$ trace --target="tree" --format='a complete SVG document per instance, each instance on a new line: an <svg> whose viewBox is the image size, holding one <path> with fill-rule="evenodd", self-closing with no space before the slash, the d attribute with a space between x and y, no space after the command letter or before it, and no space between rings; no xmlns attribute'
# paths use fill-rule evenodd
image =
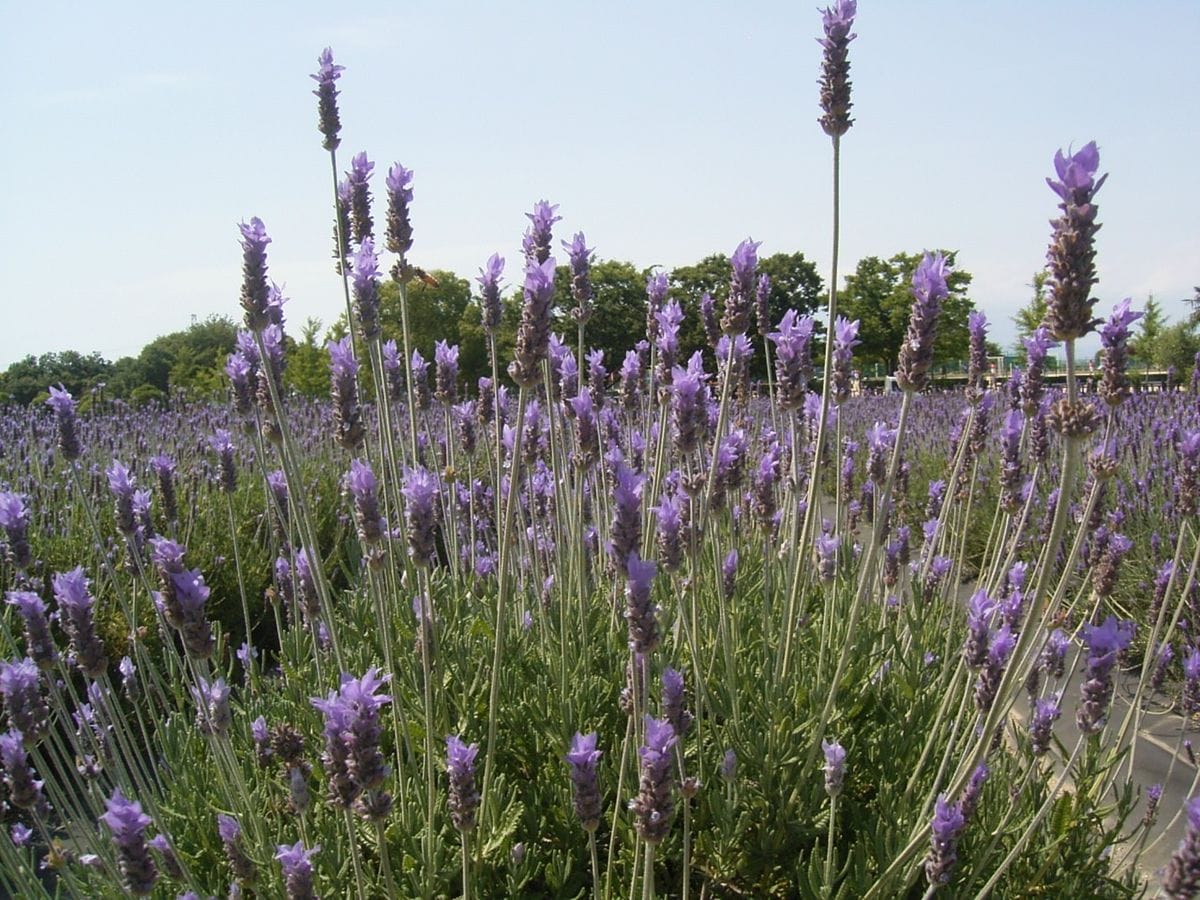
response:
<svg viewBox="0 0 1200 900"><path fill-rule="evenodd" d="M603 350L606 369L610 371L618 369L627 350L644 337L647 298L645 286L648 272L636 268L632 263L614 260L602 260L593 263L590 269L590 280L594 295L592 316L585 327L585 352L594 349ZM564 313L575 305L571 297L571 275L569 267L560 266L556 272L555 287L555 308L560 311L554 327L568 345L575 349L577 325ZM586 368L586 363L579 359L580 368Z"/></svg>
<svg viewBox="0 0 1200 900"><path fill-rule="evenodd" d="M37 357L30 355L10 365L0 376L0 402L11 401L25 406L46 392L50 386L61 384L77 398L83 399L90 390L111 379L113 364L95 352L85 356L73 350L59 353L47 353Z"/></svg>
<svg viewBox="0 0 1200 900"><path fill-rule="evenodd" d="M1030 336L1045 320L1048 302L1047 293L1047 283L1050 273L1046 270L1042 270L1034 274L1030 286L1033 290L1033 296L1027 305L1022 307L1012 319L1017 328L1017 341L1013 348L1020 364L1024 365L1025 353L1024 339Z"/></svg>
<svg viewBox="0 0 1200 900"><path fill-rule="evenodd" d="M1166 369L1173 366L1181 377L1192 370L1197 352L1200 352L1200 333L1195 325L1187 321L1173 324L1163 329L1151 358L1151 363L1155 369Z"/></svg>
<svg viewBox="0 0 1200 900"><path fill-rule="evenodd" d="M845 286L839 296L839 314L861 321L859 336L863 343L855 352L864 363L881 363L887 372L895 371L912 307L911 280L922 255L899 253L887 260L872 256L861 259L854 273L847 277ZM973 277L966 271L955 269L947 279L949 294L942 303L934 346L934 365L966 360L969 351L968 313L974 309L974 303L965 294ZM954 253L946 253L949 263L954 264Z"/></svg>
<svg viewBox="0 0 1200 900"><path fill-rule="evenodd" d="M669 275L673 296L681 303L686 317L681 328L681 354L684 358L695 350L706 347L700 312L700 300L704 293L710 294L716 303L719 316L727 296L732 274L730 259L723 254L713 254L694 265L675 268ZM803 315L816 312L822 303L823 282L814 264L800 252L788 253L780 252L759 260L758 272L771 278L771 288L768 295L769 327L773 331L788 308L793 308ZM752 363L752 370L761 375L765 366L765 358L760 349ZM756 348L762 341L755 339ZM818 333L822 330L818 322Z"/></svg>
<svg viewBox="0 0 1200 900"><path fill-rule="evenodd" d="M1166 325L1161 305L1151 294L1147 299L1143 315L1138 324L1138 332L1128 344L1132 358L1143 365L1151 363L1156 353L1156 349Z"/></svg>
<svg viewBox="0 0 1200 900"><path fill-rule="evenodd" d="M316 398L326 396L330 388L328 356L323 343L318 338L322 323L319 319L309 317L301 330L302 340L291 344L288 348L288 359L285 371L285 385L304 396Z"/></svg>
<svg viewBox="0 0 1200 900"><path fill-rule="evenodd" d="M195 321L186 329L158 337L145 346L137 357L125 357L114 363L109 392L114 396L133 397L135 391L144 386L152 387L155 392L141 391L139 397L167 398L178 389L193 394L209 394L220 391L224 384L223 368L227 357L235 348L237 327L230 318L222 316L212 316L200 321Z"/></svg>

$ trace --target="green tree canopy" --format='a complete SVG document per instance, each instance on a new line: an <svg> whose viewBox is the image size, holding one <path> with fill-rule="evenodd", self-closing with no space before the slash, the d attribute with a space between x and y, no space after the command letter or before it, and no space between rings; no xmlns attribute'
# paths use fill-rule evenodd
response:
<svg viewBox="0 0 1200 900"><path fill-rule="evenodd" d="M1142 364L1151 364L1156 354L1157 348L1166 327L1165 317L1160 303L1151 295L1146 302L1142 317L1138 322L1138 332L1129 342L1129 349L1133 359Z"/></svg>
<svg viewBox="0 0 1200 900"><path fill-rule="evenodd" d="M860 260L854 273L847 276L845 286L838 296L839 314L861 321L859 336L863 343L855 352L863 363L881 363L887 372L893 372L897 365L898 355L908 324L912 304L911 285L912 276L922 257L918 254L899 253L886 260L872 256ZM949 295L942 303L934 347L934 365L966 360L969 350L968 313L974 309L974 304L965 294L973 276L963 270L955 269L947 279ZM945 252L950 264L954 265L954 253Z"/></svg>
<svg viewBox="0 0 1200 900"><path fill-rule="evenodd" d="M10 365L0 376L0 402L9 401L25 406L46 392L50 386L61 384L77 398L82 398L93 388L108 381L112 374L113 364L96 352L85 356L73 350L57 353L46 353L39 356L30 355Z"/></svg>

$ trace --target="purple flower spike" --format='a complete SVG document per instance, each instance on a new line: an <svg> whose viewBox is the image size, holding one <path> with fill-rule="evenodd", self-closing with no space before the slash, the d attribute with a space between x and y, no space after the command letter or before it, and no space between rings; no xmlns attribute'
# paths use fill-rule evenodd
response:
<svg viewBox="0 0 1200 900"><path fill-rule="evenodd" d="M1049 295L1046 322L1056 340L1072 340L1091 332L1098 322L1092 316L1095 300L1089 293L1098 280L1095 265L1094 239L1100 225L1096 222L1097 208L1093 198L1108 176L1095 177L1099 164L1099 154L1095 142L1091 142L1072 155L1066 155L1059 149L1054 160L1057 179L1047 179L1047 183L1060 199L1061 216L1052 221L1052 237L1047 259L1050 276L1048 280Z"/></svg>
<svg viewBox="0 0 1200 900"><path fill-rule="evenodd" d="M1084 625L1082 630L1088 653L1085 681L1081 686L1081 703L1076 716L1077 727L1085 734L1094 734L1102 730L1107 720L1108 707L1113 693L1112 671L1115 666L1118 654L1129 646L1134 635L1134 622L1121 621L1110 615L1101 626Z"/></svg>
<svg viewBox="0 0 1200 900"><path fill-rule="evenodd" d="M527 263L532 262L543 265L550 257L553 225L562 219L556 213L559 205L543 200L535 203L533 212L525 214L531 223L522 240Z"/></svg>
<svg viewBox="0 0 1200 900"><path fill-rule="evenodd" d="M28 539L29 511L24 496L15 493L0 492L0 527L5 533L8 555L17 570L27 570L32 560L32 552Z"/></svg>
<svg viewBox="0 0 1200 900"><path fill-rule="evenodd" d="M94 600L89 593L89 584L81 566L71 571L55 575L52 579L54 594L60 610L60 621L70 640L70 661L89 677L98 678L107 670L108 661L103 643L96 634L93 613Z"/></svg>
<svg viewBox="0 0 1200 900"><path fill-rule="evenodd" d="M158 875L157 869L150 855L145 839L145 829L152 823L150 817L144 814L139 802L128 800L118 787L106 803L106 813L99 818L110 831L117 850L118 867L120 871L123 888L134 896L145 896L150 894Z"/></svg>
<svg viewBox="0 0 1200 900"><path fill-rule="evenodd" d="M617 465L614 493L614 508L611 532L611 551L617 563L618 568L624 571L624 562L641 543L641 505L645 476L636 473L622 462Z"/></svg>
<svg viewBox="0 0 1200 900"><path fill-rule="evenodd" d="M72 395L60 386L58 387L50 386L46 405L50 406L55 414L57 430L57 446L62 457L69 462L78 459L81 453L81 448L78 436L76 405Z"/></svg>
<svg viewBox="0 0 1200 900"><path fill-rule="evenodd" d="M663 691L662 698L662 709L664 717L670 722L677 737L681 738L687 735L694 718L686 706L686 694L684 677L682 673L668 666L663 672L661 678Z"/></svg>
<svg viewBox="0 0 1200 900"><path fill-rule="evenodd" d="M475 784L475 760L479 749L477 744L466 745L459 736L451 735L446 738L447 752L447 770L450 782L448 803L455 828L464 833L472 831L475 826L475 816L480 800Z"/></svg>
<svg viewBox="0 0 1200 900"><path fill-rule="evenodd" d="M1162 876L1162 886L1166 895L1174 900L1183 900L1194 897L1200 889L1200 796L1189 800L1186 806L1187 828L1185 834Z"/></svg>
<svg viewBox="0 0 1200 900"><path fill-rule="evenodd" d="M1127 375L1129 325L1143 316L1142 312L1131 310L1131 298L1126 298L1117 304L1112 314L1100 331L1101 345L1103 349L1102 375L1097 391L1109 407L1119 406L1132 392L1132 387Z"/></svg>
<svg viewBox="0 0 1200 900"><path fill-rule="evenodd" d="M370 210L371 198L369 187L369 179L373 173L374 163L369 160L365 152L360 152L352 158L350 171L346 173L350 197L349 210L351 225L351 236L355 242L360 244L369 239L373 239L373 221Z"/></svg>
<svg viewBox="0 0 1200 900"><path fill-rule="evenodd" d="M848 45L856 36L851 30L856 12L857 0L839 0L833 5L822 12L824 37L818 39L824 49L820 87L820 103L823 113L819 121L826 134L836 139L845 133L854 121L848 116L851 109L848 52Z"/></svg>
<svg viewBox="0 0 1200 900"><path fill-rule="evenodd" d="M460 350L458 345L451 345L445 341L437 341L435 347L436 385L435 396L444 406L451 406L457 402L457 383L459 368L459 360Z"/></svg>
<svg viewBox="0 0 1200 900"><path fill-rule="evenodd" d="M530 388L540 380L540 363L548 356L552 304L554 294L555 260L548 256L542 263L532 259L526 265L523 292L524 300L514 353L514 359L509 368L509 374L520 387Z"/></svg>
<svg viewBox="0 0 1200 900"><path fill-rule="evenodd" d="M59 656L49 629L49 624L46 613L46 605L36 593L25 591L10 591L7 595L7 603L17 609L24 623L24 634L27 654L35 663L39 669L45 670L52 669Z"/></svg>
<svg viewBox="0 0 1200 900"><path fill-rule="evenodd" d="M584 830L590 833L595 831L599 824L602 813L602 803L598 785L597 765L603 754L597 749L598 735L593 732L586 735L579 733L575 735L565 759L571 767L570 775L574 790L574 810Z"/></svg>
<svg viewBox="0 0 1200 900"><path fill-rule="evenodd" d="M19 730L12 730L0 736L0 770L10 803L17 808L32 811L39 815L44 815L49 812L49 806L43 794L43 782L37 779L35 771L29 764L24 737Z"/></svg>
<svg viewBox="0 0 1200 900"><path fill-rule="evenodd" d="M985 313L971 310L968 314L969 354L967 385L967 395L969 402L976 404L982 399L982 391L983 377L988 368L986 337L988 323Z"/></svg>
<svg viewBox="0 0 1200 900"><path fill-rule="evenodd" d="M1053 724L1061 716L1060 694L1056 693L1034 701L1034 708L1029 727L1031 746L1034 755L1039 757L1045 754L1049 748Z"/></svg>
<svg viewBox="0 0 1200 900"><path fill-rule="evenodd" d="M672 751L678 741L669 720L658 720L646 715L644 720L645 742L639 749L641 764L640 789L638 795L628 804L635 815L635 828L645 842L655 846L664 839L669 832L674 809L672 767L674 755Z"/></svg>
<svg viewBox="0 0 1200 900"><path fill-rule="evenodd" d="M318 127L323 136L323 148L329 151L335 150L340 144L339 132L341 127L337 103L338 92L335 84L345 67L334 64L331 48L326 47L318 57L318 71L310 77L319 83L313 94L318 97Z"/></svg>
<svg viewBox="0 0 1200 900"><path fill-rule="evenodd" d="M246 327L253 332L262 332L270 323L268 304L270 292L267 275L266 246L271 242L261 218L252 217L249 224L243 223L239 224L243 254L243 282L240 301L245 314Z"/></svg>
<svg viewBox="0 0 1200 900"><path fill-rule="evenodd" d="M501 322L502 312L500 279L504 269L505 259L494 253L488 260L486 266L480 270L480 275L476 280L481 289L482 324L486 332L492 334Z"/></svg>
<svg viewBox="0 0 1200 900"><path fill-rule="evenodd" d="M388 198L386 249L403 258L413 246L413 229L411 224L409 207L413 200L412 182L414 173L397 162L389 170L386 177L386 186ZM403 261L397 264L403 272Z"/></svg>
<svg viewBox="0 0 1200 900"><path fill-rule="evenodd" d="M353 259L353 293L355 309L361 336L366 341L372 341L379 336L379 276L378 259L373 240L366 238L362 242Z"/></svg>
<svg viewBox="0 0 1200 900"><path fill-rule="evenodd" d="M384 760L380 745L382 731L379 719L381 707L391 702L391 696L375 693L390 679L390 675L380 677L377 669L371 668L361 679L342 673L340 688L325 698L312 698L311 704L323 713L326 748L322 758L329 784L329 800L345 810L353 806L364 817L378 821L391 809L391 796L377 791L390 771Z"/></svg>
<svg viewBox="0 0 1200 900"><path fill-rule="evenodd" d="M320 851L320 844L306 850L300 841L292 845L278 845L275 859L279 861L285 881L285 887L287 900L317 900L313 885L313 874L312 857Z"/></svg>
<svg viewBox="0 0 1200 900"><path fill-rule="evenodd" d="M657 608L651 600L651 590L657 567L653 561L641 561L635 551L630 553L626 561L628 576L626 586L626 617L629 634L629 646L635 653L644 654L651 652L658 646L660 638L657 620Z"/></svg>
<svg viewBox="0 0 1200 900"><path fill-rule="evenodd" d="M812 364L810 346L814 330L814 319L810 316L799 316L794 309L788 309L781 320L777 331L766 335L776 346L777 355L775 364L779 403L784 409L794 410L802 408L812 374Z"/></svg>
<svg viewBox="0 0 1200 900"><path fill-rule="evenodd" d="M369 463L362 460L356 459L351 461L350 470L346 477L346 486L354 504L355 520L360 540L365 544L376 544L382 539L386 530L386 523L380 513L377 491L377 482Z"/></svg>
<svg viewBox="0 0 1200 900"><path fill-rule="evenodd" d="M406 501L407 532L410 554L419 566L432 567L436 562L436 543L435 536L439 490L436 477L421 466L405 470L405 479L402 493Z"/></svg>
<svg viewBox="0 0 1200 900"><path fill-rule="evenodd" d="M915 271L912 280L913 303L907 332L900 350L897 382L904 391L919 392L928 384L928 371L933 361L933 346L936 334L936 326L942 302L948 295L947 277L950 273L947 259L940 253L930 255L927 251Z"/></svg>
<svg viewBox="0 0 1200 900"><path fill-rule="evenodd" d="M840 794L843 786L846 751L837 741L828 742L823 739L821 744L825 759L824 769L826 793L832 798Z"/></svg>
<svg viewBox="0 0 1200 900"><path fill-rule="evenodd" d="M745 333L749 326L750 310L756 287L756 278L758 261L757 250L761 243L748 239L741 242L735 250L731 258L732 276L721 324L722 332L728 336Z"/></svg>
<svg viewBox="0 0 1200 900"><path fill-rule="evenodd" d="M49 727L49 709L42 693L40 672L33 660L27 657L14 662L0 661L0 698L3 698L8 717L13 726L23 734L26 746L33 748L47 735Z"/></svg>
<svg viewBox="0 0 1200 900"><path fill-rule="evenodd" d="M928 882L932 885L942 885L949 882L952 870L957 861L957 842L967 822L959 803L949 803L944 794L938 796L935 805L935 814L931 824L931 851L925 862L925 871Z"/></svg>

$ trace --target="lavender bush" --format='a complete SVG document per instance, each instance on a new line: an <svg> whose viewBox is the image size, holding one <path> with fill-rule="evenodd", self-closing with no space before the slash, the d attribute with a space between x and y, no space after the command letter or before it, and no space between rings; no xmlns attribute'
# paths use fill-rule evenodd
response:
<svg viewBox="0 0 1200 900"><path fill-rule="evenodd" d="M859 324L837 316L836 228L823 370L813 359L821 329L793 311L767 322L755 240L738 244L725 306L701 305L710 350L679 358L680 306L659 274L647 283L646 334L619 360L587 349L593 252L582 233L561 241L570 265L555 266L555 204L534 205L518 273L519 327L511 360L500 352L503 258L482 261L479 306L493 377L461 385L458 348L440 341L431 367L412 347L406 321L418 178L397 162L386 176L386 239L376 242L366 153L338 180L340 65L324 50L316 72L319 132L331 162L335 258L351 333L328 345L331 397L318 405L285 392L286 320L268 277L269 228L257 217L242 225L244 332L227 364L231 403L136 410L117 405L80 415L71 396L51 385L47 410L0 412L0 540L3 817L0 888L14 896L425 896L859 896L1134 896L1142 886L1136 860L1154 815L1127 826L1138 800L1129 741L1156 705L1195 714L1198 703L1200 414L1192 397L1138 393L1124 373L1130 304L1118 303L1103 329L1104 366L1099 403L1074 378L1074 342L1097 326L1094 247L1100 155L1094 144L1055 156L1049 322L1031 338L1028 367L1008 384L988 382L980 358L986 321L972 318L973 370L965 393L925 394L949 263L932 252L918 266L896 395L854 397L849 384ZM848 59L857 4L840 0L823 15L820 125L833 143L835 181L852 124ZM385 341L379 309L382 245L401 299L402 333ZM1055 340L1068 358L1064 387L1045 387L1038 367ZM1173 896L1192 888L1191 834L1166 876ZM1113 707L1114 676L1132 673L1133 703ZM747 360L768 359L766 392L749 384ZM555 279L570 280L573 310L553 308Z"/></svg>

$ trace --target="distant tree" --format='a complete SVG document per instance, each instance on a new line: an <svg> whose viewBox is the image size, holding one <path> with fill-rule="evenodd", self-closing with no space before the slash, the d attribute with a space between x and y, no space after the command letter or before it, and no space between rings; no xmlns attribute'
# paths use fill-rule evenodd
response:
<svg viewBox="0 0 1200 900"><path fill-rule="evenodd" d="M1170 325L1163 329L1156 343L1151 359L1152 366L1157 369L1165 369L1174 366L1182 379L1191 371L1194 364L1196 353L1200 351L1200 332L1195 324L1188 320Z"/></svg>
<svg viewBox="0 0 1200 900"><path fill-rule="evenodd" d="M1012 349L1020 365L1024 364L1026 353L1023 340L1030 336L1045 320L1047 309L1047 282L1050 274L1046 269L1034 274L1030 286L1033 290L1033 295L1029 302L1011 318L1017 329L1017 339Z"/></svg>
<svg viewBox="0 0 1200 900"><path fill-rule="evenodd" d="M291 389L302 395L314 398L326 396L330 388L328 361L328 356L322 340L318 337L322 324L320 320L310 316L301 329L301 340L292 343L288 350L287 366L285 370L285 383Z"/></svg>
<svg viewBox="0 0 1200 900"><path fill-rule="evenodd" d="M864 363L880 363L888 373L894 371L909 319L912 304L911 285L912 276L922 255L899 253L886 260L871 256L861 259L852 275L847 276L845 286L839 294L839 313L861 322L859 334L862 344L855 352ZM943 301L934 346L934 365L964 361L969 353L968 313L974 309L974 304L965 294L973 276L964 270L955 269L948 279L949 296ZM954 253L947 253L950 263L954 263Z"/></svg>
<svg viewBox="0 0 1200 900"><path fill-rule="evenodd" d="M1152 295L1147 298L1143 316L1138 322L1138 332L1129 342L1129 348L1133 359L1142 364L1149 364L1153 361L1158 344L1166 327L1165 317L1160 303Z"/></svg>
<svg viewBox="0 0 1200 900"><path fill-rule="evenodd" d="M605 367L611 372L620 367L625 353L645 334L646 296L645 287L647 272L637 269L632 263L613 260L600 260L591 264L590 279L594 293L593 314L585 328L585 353L596 348L604 352ZM571 277L569 268L564 266L557 270L555 284L555 309L566 311L574 305L570 298ZM577 326L569 317L559 314L554 327L569 346L576 350ZM586 363L579 360L581 367L586 367Z"/></svg>
<svg viewBox="0 0 1200 900"><path fill-rule="evenodd" d="M146 345L137 357L124 357L114 364L109 393L114 396L133 398L135 391L144 386L155 388L154 399L167 398L177 390L198 396L214 393L223 389L223 367L227 357L235 347L237 327L229 317L213 316L193 323L186 329L158 337ZM152 395L143 390L138 396L144 400Z"/></svg>
<svg viewBox="0 0 1200 900"><path fill-rule="evenodd" d="M732 275L732 268L728 255L714 254L694 265L675 268L669 275L673 295L683 306L686 318L681 329L681 351L685 356L706 346L700 313L700 300L704 293L709 293L716 303L719 316L726 299ZM758 271L771 279L771 289L768 296L769 328L773 331L787 309L792 308L803 314L815 313L822 304L823 282L814 264L800 252L788 253L781 252L760 259ZM754 345L757 351L752 368L761 375L765 362L755 322Z"/></svg>
<svg viewBox="0 0 1200 900"><path fill-rule="evenodd" d="M10 365L0 376L0 401L27 405L46 392L50 386L61 384L77 398L82 399L96 386L111 379L113 364L95 352L85 356L75 351L65 351L60 353L46 353L39 356L30 355Z"/></svg>

